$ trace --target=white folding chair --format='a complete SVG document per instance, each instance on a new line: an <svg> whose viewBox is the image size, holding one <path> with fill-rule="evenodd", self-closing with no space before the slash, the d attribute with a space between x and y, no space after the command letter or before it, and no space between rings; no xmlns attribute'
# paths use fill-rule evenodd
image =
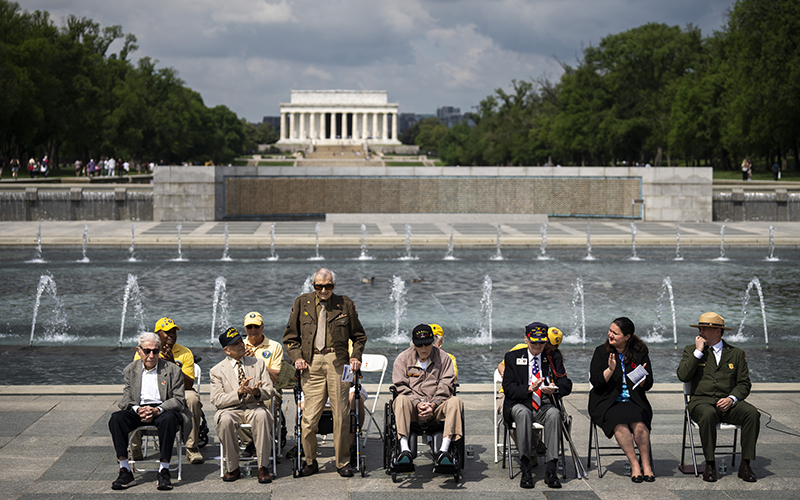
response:
<svg viewBox="0 0 800 500"><path fill-rule="evenodd" d="M153 471L157 472L160 467L160 459L150 460L145 459L137 461L133 459L133 454L131 450L133 439L137 434L141 434L143 455L147 457L147 449L149 438L153 438L154 444L158 442L158 428L154 425L143 425L129 433L129 442L128 446L129 462L132 471L140 471L142 472ZM169 471L177 471L177 480L181 482L182 476L182 460L183 454L182 425L180 425L176 434L175 442L173 446L173 452L177 452L176 460L170 460ZM152 468L145 468L136 464L150 464Z"/></svg>
<svg viewBox="0 0 800 500"><path fill-rule="evenodd" d="M502 408L499 409L495 407L494 416L494 463L498 463L500 459L501 449L503 446L499 441L499 428L503 423ZM502 387L502 376L497 369L494 371L493 386L493 393L496 399L499 390L498 386Z"/></svg>
<svg viewBox="0 0 800 500"><path fill-rule="evenodd" d="M699 476L700 471L698 467L695 449L698 447L702 448L702 444L695 444L693 433L693 429L699 429L698 423L691 419L688 407L691 395L691 382L683 382L684 412L684 418L682 448L681 461L679 468L682 472L687 473L694 472L695 476ZM734 430L733 441L731 445L721 445L717 444L716 448L731 448L732 452L731 461L731 467L735 467L737 454L741 454L741 452L737 452L737 441L740 425L718 422L716 426L717 432L724 430ZM692 463L691 467L684 463L685 453L687 447L691 449ZM690 441L690 446L686 445L687 428Z"/></svg>
<svg viewBox="0 0 800 500"><path fill-rule="evenodd" d="M280 398L277 394L273 397L272 404L272 422L271 437L272 441L271 446L271 455L269 459L272 463L272 472L273 478L277 477L277 459L280 436L280 428L279 417L277 418L274 410L280 402ZM250 476L250 471L255 462L257 465L258 456L248 457L241 456L242 449L240 446L240 458L239 456L240 468L244 463L245 474ZM225 462L222 443L220 441L219 446L220 477L224 476L225 470ZM252 429L251 424L243 423L238 426L242 429Z"/></svg>
<svg viewBox="0 0 800 500"><path fill-rule="evenodd" d="M374 418L374 414L378 401L388 363L386 356L377 354L362 354L361 372L379 372L381 373L377 391L372 395L368 395L367 400L374 399L372 409L368 408L365 400L365 409L369 416L369 422L363 440L363 446L366 446L366 441L373 423L374 422L380 438L383 440L383 436L381 432L380 427Z"/></svg>

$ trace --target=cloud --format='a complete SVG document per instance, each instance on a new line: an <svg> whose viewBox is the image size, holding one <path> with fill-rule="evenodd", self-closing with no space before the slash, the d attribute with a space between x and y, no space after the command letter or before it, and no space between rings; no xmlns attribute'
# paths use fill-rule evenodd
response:
<svg viewBox="0 0 800 500"><path fill-rule="evenodd" d="M598 44L603 37L652 22L683 26L691 22L708 34L721 27L734 0L419 0L165 0L110 1L106 0L17 0L23 10L48 10L57 23L69 14L90 18L104 26L122 25L124 32L136 34L139 47L133 58L148 56L176 69L188 86L201 93L207 105L225 104L239 115L253 121L279 113L279 103L289 101L291 89L351 89L388 90L390 101L400 103L400 112L434 113L437 107L451 105L468 111L497 88L509 89L512 79L523 80L545 76L557 81L562 70L554 56L570 65L586 46Z"/></svg>

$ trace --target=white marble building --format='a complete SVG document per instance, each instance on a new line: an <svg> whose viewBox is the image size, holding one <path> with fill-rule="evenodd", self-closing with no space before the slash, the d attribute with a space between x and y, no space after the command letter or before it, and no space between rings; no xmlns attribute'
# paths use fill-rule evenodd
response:
<svg viewBox="0 0 800 500"><path fill-rule="evenodd" d="M388 91L321 90L291 90L291 102L280 104L281 117L280 136L277 146L303 148L326 145L339 146L343 145L388 146L401 145L398 139L397 126L398 103L388 103Z"/></svg>

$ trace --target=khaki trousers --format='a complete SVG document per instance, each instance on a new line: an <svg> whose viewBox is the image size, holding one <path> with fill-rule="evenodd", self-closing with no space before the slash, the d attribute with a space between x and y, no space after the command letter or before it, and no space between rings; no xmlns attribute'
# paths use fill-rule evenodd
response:
<svg viewBox="0 0 800 500"><path fill-rule="evenodd" d="M444 422L443 437L450 437L455 442L463 436L463 424L462 420L463 402L458 396L452 396L442 404L436 407L433 413L433 421L440 422ZM416 407L408 397L404 395L398 395L393 404L398 437L408 437L410 433L410 423L418 421L418 413Z"/></svg>
<svg viewBox="0 0 800 500"><path fill-rule="evenodd" d="M332 352L326 354L316 354L308 369L302 373L302 387L305 399L302 421L302 444L307 464L311 464L316 459L318 445L316 436L320 419L326 402L329 397L333 416L333 438L337 469L349 464L349 446L350 442L349 425L349 403L348 398L349 384L341 382L343 366L335 367L336 354Z"/></svg>
<svg viewBox="0 0 800 500"><path fill-rule="evenodd" d="M256 450L258 466L263 468L268 465L272 445L271 438L272 416L263 406L250 409L239 409L231 408L218 410L215 415L215 424L218 437L223 447L224 458L227 463L227 473L239 467L239 442L237 431L240 424L249 423L252 427L252 435Z"/></svg>

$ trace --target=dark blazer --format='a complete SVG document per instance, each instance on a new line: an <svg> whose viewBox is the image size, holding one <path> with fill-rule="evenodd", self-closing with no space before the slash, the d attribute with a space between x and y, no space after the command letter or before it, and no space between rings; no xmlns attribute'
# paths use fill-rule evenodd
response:
<svg viewBox="0 0 800 500"><path fill-rule="evenodd" d="M332 294L328 301L327 330L331 335L334 351L336 355L336 364L340 366L346 364L351 357L360 361L367 338L353 302L349 297ZM315 336L317 325L316 294L312 292L301 295L295 299L289 319L283 337L283 342L290 360L293 365L297 359L302 358L310 365L314 355ZM348 340L353 340L353 353L349 354Z"/></svg>
<svg viewBox="0 0 800 500"><path fill-rule="evenodd" d="M694 344L685 347L677 372L678 379L684 382L691 382L692 389L691 394L690 409L695 405L701 403L715 404L719 399L732 395L739 400L744 400L749 394L751 387L748 367L744 351L730 345L723 341L723 346L719 366L710 348L706 348L700 360L694 356Z"/></svg>
<svg viewBox="0 0 800 500"><path fill-rule="evenodd" d="M606 382L602 374L608 367L608 354L603 343L595 349L590 366L590 382L592 388L589 394L588 410L592 420L596 425L601 425L608 410L613 404L622 391L622 367L618 360L616 368L610 379ZM653 412L645 392L652 388L653 376L652 367L647 353L635 353L632 359L625 359L626 374L640 365L646 364L647 376L635 390L629 390L631 401L644 410L645 414L645 424L650 430ZM628 380L629 387L633 384Z"/></svg>
<svg viewBox="0 0 800 500"><path fill-rule="evenodd" d="M192 414L186 405L183 373L177 364L158 358L157 374L159 393L162 400L161 408L165 411L175 411L180 413L182 417L182 437L185 442L192 428ZM140 403L142 374L144 367L142 360L136 359L124 368L125 385L122 400L117 404L121 410L131 410Z"/></svg>
<svg viewBox="0 0 800 500"><path fill-rule="evenodd" d="M512 421L510 412L512 407L517 404L523 404L532 407L532 393L528 392L528 348L507 352L504 358L505 368L502 384L505 396L503 408L503 418L509 425ZM541 355L542 365L541 370L542 376L547 377L551 380L555 379L555 384L559 387L558 395L562 397L570 395L572 387L572 381L566 376L555 378L553 371L566 375L562 354L558 351L550 351L553 363L552 368L547 357L546 349ZM518 364L518 359L524 360L524 364ZM542 399L546 400L546 396L542 393Z"/></svg>

